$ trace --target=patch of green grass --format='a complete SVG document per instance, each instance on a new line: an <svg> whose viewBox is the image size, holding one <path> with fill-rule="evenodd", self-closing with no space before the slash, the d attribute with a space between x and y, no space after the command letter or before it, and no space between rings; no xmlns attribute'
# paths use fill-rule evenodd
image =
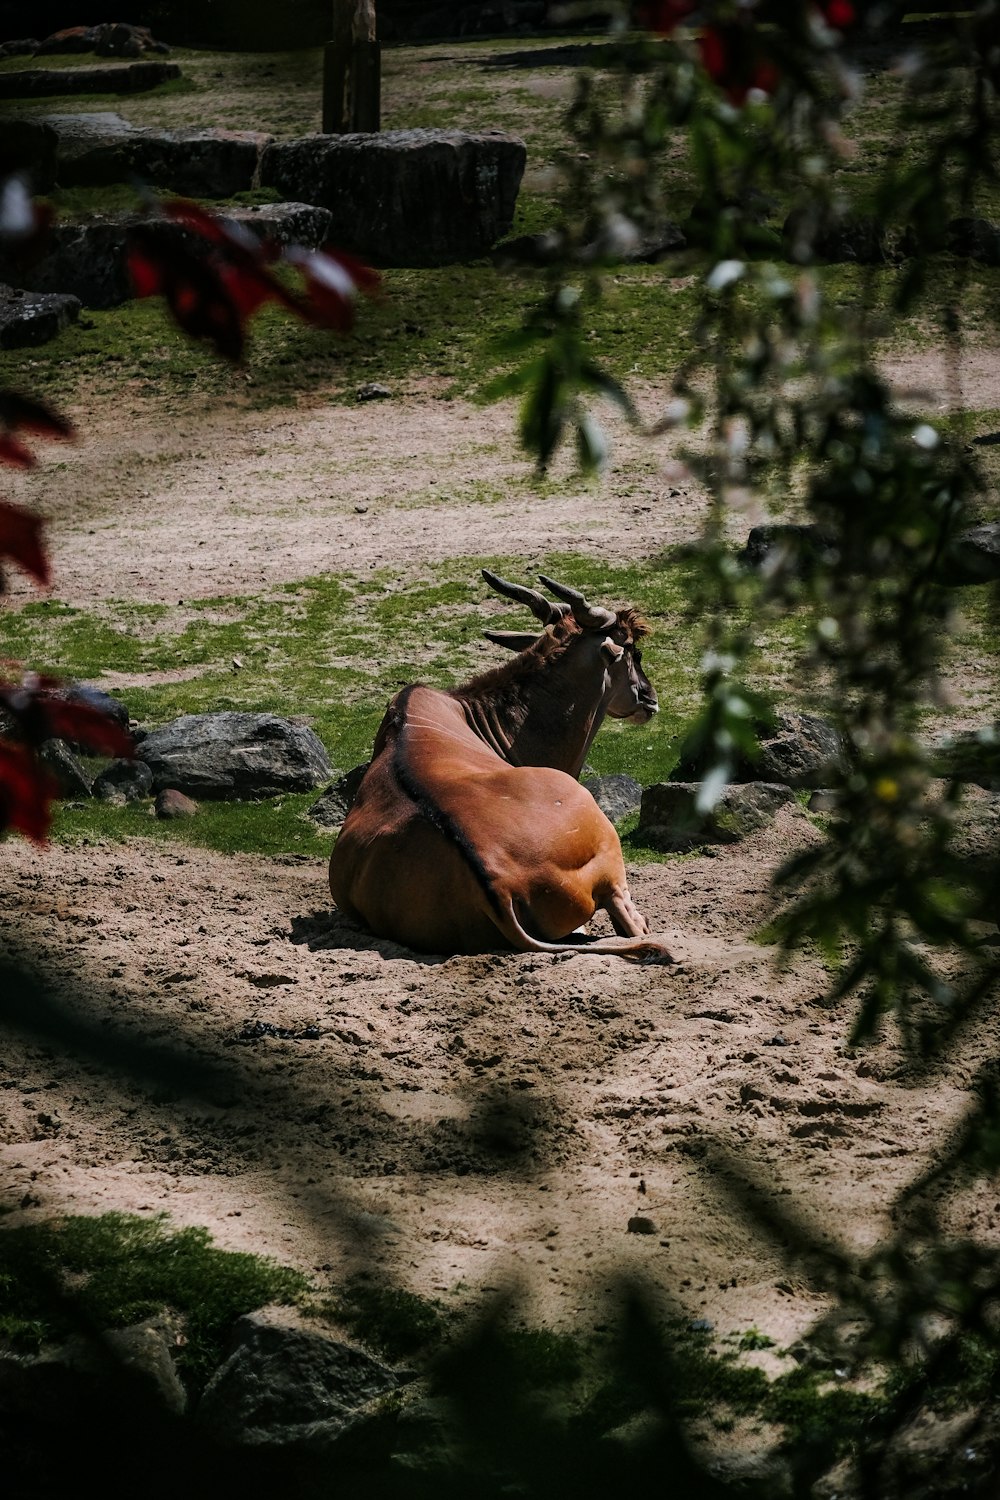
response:
<svg viewBox="0 0 1000 1500"><path fill-rule="evenodd" d="M547 1390L556 1387L570 1387L579 1380L586 1366L585 1347L579 1338L555 1330L537 1327L520 1327L500 1330L499 1343L512 1375L519 1384L532 1390Z"/></svg>
<svg viewBox="0 0 1000 1500"><path fill-rule="evenodd" d="M113 689L145 729L188 713L245 710L306 717L341 772L367 759L385 706L400 687L414 680L447 689L506 659L503 651L482 645L482 631L531 625L526 613L488 591L479 574L483 566L519 582L534 583L540 571L573 584L598 602L635 604L650 620L654 632L644 646L644 665L660 697L661 712L642 729L608 719L591 747L587 760L598 774L626 773L645 785L669 777L686 724L699 706L701 635L689 612L694 563L681 551L613 567L594 557L562 552L537 558L532 568L509 556L452 559L420 569L387 568L361 575L325 575L282 586L257 597L223 597L168 606L109 601L90 611L44 600L0 617L0 655L69 677L100 682L102 670L138 678L135 685ZM143 806L118 809L99 804L61 807L55 826L56 838L147 836L208 844L214 848L266 853L326 853L331 837L304 818L312 793L255 804L205 802L197 819L160 825ZM788 665L805 643L805 614L755 620L759 644L758 671L784 704L816 709L814 684L795 679ZM635 858L661 858L636 842L633 819L622 830L628 852ZM977 640L991 627L984 602Z"/></svg>
<svg viewBox="0 0 1000 1500"><path fill-rule="evenodd" d="M341 1323L358 1338L388 1359L396 1361L431 1352L439 1348L452 1321L438 1301L421 1297L400 1288L388 1288L360 1276L352 1280L333 1298L318 1304L317 1311Z"/></svg>
<svg viewBox="0 0 1000 1500"><path fill-rule="evenodd" d="M96 840L118 840L141 836L168 844L191 844L225 853L254 853L266 856L300 854L321 860L329 856L334 836L331 830L320 827L306 816L307 808L316 800L320 790L253 802L201 802L195 818L161 821L153 815L151 802L118 807L96 801L58 804L51 836L58 842L70 844Z"/></svg>
<svg viewBox="0 0 1000 1500"><path fill-rule="evenodd" d="M253 597L223 597L168 606L109 601L89 611L46 599L0 617L0 655L45 671L99 683L104 670L141 679L115 691L143 727L154 727L186 713L244 710L307 717L340 772L366 760L385 707L399 688L414 680L449 689L505 658L503 652L482 646L483 630L529 626L527 614L495 597L479 577L482 566L518 581L534 584L540 571L571 583L598 602L635 604L650 620L654 632L644 646L644 664L660 698L661 712L642 729L608 719L592 745L587 760L597 774L627 773L644 785L667 779L676 762L681 738L701 699L701 633L689 610L696 565L684 551L613 567L592 556L561 552L537 558L532 568L509 556L458 558L420 569L385 568L362 575L321 575ZM56 838L147 835L248 852L321 854L331 839L304 817L312 793L255 804L204 804L197 819L160 825L144 807L117 809L102 805L62 807L56 819ZM752 619L758 650L750 669L756 683L791 708L823 710L822 694L812 676L795 672L808 640L809 614L803 609L772 617L761 612ZM989 587L963 590L963 626L953 650L990 661L999 644ZM636 837L634 817L620 829L627 852L635 859L675 859L645 848ZM984 667L983 718L1000 708Z"/></svg>
<svg viewBox="0 0 1000 1500"><path fill-rule="evenodd" d="M881 1391L863 1392L846 1385L831 1385L828 1377L814 1370L799 1368L777 1378L768 1388L765 1410L768 1418L784 1429L786 1446L800 1448L828 1446L839 1452L864 1444L865 1428L883 1412L887 1399Z"/></svg>
<svg viewBox="0 0 1000 1500"><path fill-rule="evenodd" d="M72 1216L58 1221L7 1228L0 1232L0 1290L5 1314L0 1333L16 1349L30 1353L46 1341L58 1341L78 1332L96 1333L133 1324L169 1308L185 1317L187 1343L177 1351L177 1363L184 1377L197 1386L222 1359L224 1337L235 1318L268 1303L291 1303L305 1295L309 1282L301 1273L257 1256L218 1250L204 1228L168 1229L163 1215L146 1219L123 1213L111 1213L96 1217Z"/></svg>

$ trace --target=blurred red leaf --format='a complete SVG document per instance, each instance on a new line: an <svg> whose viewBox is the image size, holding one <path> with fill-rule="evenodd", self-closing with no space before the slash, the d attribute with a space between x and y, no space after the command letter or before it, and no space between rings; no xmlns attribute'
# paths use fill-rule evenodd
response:
<svg viewBox="0 0 1000 1500"><path fill-rule="evenodd" d="M0 389L0 461L24 468L33 466L36 461L32 453L15 435L19 428L49 438L71 439L73 435L72 425L46 404L11 391Z"/></svg>
<svg viewBox="0 0 1000 1500"><path fill-rule="evenodd" d="M858 18L856 6L849 0L819 0L819 8L827 24L836 30L845 30L852 26Z"/></svg>
<svg viewBox="0 0 1000 1500"><path fill-rule="evenodd" d="M92 706L50 697L44 699L44 715L49 731L48 737L64 738L84 745L90 749L111 755L132 758L136 750L131 736L113 719Z"/></svg>
<svg viewBox="0 0 1000 1500"><path fill-rule="evenodd" d="M22 684L0 682L0 703L15 721L20 738L30 745L37 746L51 738L64 738L110 755L130 757L134 755L134 742L115 720L92 705L81 702L68 695L64 686L57 678L27 674Z"/></svg>
<svg viewBox="0 0 1000 1500"><path fill-rule="evenodd" d="M26 179L18 173L0 181L0 239L4 244L5 254L22 265L37 259L44 251L54 213L51 205L32 198Z"/></svg>
<svg viewBox="0 0 1000 1500"><path fill-rule="evenodd" d="M23 507L0 501L0 558L11 558L46 587L49 581L49 564L41 539L44 523L41 518Z"/></svg>
<svg viewBox="0 0 1000 1500"><path fill-rule="evenodd" d="M0 463L7 463L15 467L32 468L36 462L34 454L17 439L10 434L0 432Z"/></svg>
<svg viewBox="0 0 1000 1500"><path fill-rule="evenodd" d="M662 35L670 35L676 27L689 17L696 8L696 0L646 0L636 7L635 18L637 25Z"/></svg>
<svg viewBox="0 0 1000 1500"><path fill-rule="evenodd" d="M287 247L281 258L302 273L305 295L290 292L270 267L279 254L274 247L236 223L226 221L186 199L171 199L159 206L164 217L201 241L194 246L175 236L167 238L154 222L137 227L130 238L129 267L138 296L162 294L180 326L193 337L207 339L223 357L238 362L244 351L247 320L265 304L273 300L312 324L344 331L352 325L354 300L359 292L371 294L379 284L378 274L352 257L337 251L311 251L298 246Z"/></svg>
<svg viewBox="0 0 1000 1500"><path fill-rule="evenodd" d="M285 252L285 259L301 271L307 295L298 309L309 321L341 331L347 331L353 324L355 299L359 293L370 296L377 292L381 281L379 274L354 257L337 250L310 251L300 246L290 246Z"/></svg>
<svg viewBox="0 0 1000 1500"><path fill-rule="evenodd" d="M45 842L51 820L51 803L59 791L56 781L26 746L0 741L0 833L12 830L19 831L40 844Z"/></svg>
<svg viewBox="0 0 1000 1500"><path fill-rule="evenodd" d="M780 76L772 61L761 51L757 36L747 24L723 23L703 29L698 42L702 63L710 78L725 92L731 103L738 107L743 105L750 91L755 89L768 93L774 90Z"/></svg>
<svg viewBox="0 0 1000 1500"><path fill-rule="evenodd" d="M138 297L162 293L178 325L193 338L207 340L222 357L238 363L244 351L244 315L227 284L222 269L183 245L164 247L142 240L137 229L134 233L128 254L129 271Z"/></svg>
<svg viewBox="0 0 1000 1500"><path fill-rule="evenodd" d="M8 390L0 390L0 421L10 429L22 428L40 435L53 438L70 439L74 436L71 424L57 412L42 402Z"/></svg>

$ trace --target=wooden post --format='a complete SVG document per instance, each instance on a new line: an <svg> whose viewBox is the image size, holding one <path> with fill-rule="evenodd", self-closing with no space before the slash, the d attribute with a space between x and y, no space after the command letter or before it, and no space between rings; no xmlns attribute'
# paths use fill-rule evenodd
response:
<svg viewBox="0 0 1000 1500"><path fill-rule="evenodd" d="M324 51L322 129L324 133L377 132L380 127L380 46L378 41L374 0L333 0L333 34Z"/></svg>

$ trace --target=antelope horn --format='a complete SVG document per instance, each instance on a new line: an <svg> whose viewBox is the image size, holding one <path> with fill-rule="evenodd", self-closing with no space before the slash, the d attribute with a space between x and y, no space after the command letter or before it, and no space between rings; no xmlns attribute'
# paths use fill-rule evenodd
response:
<svg viewBox="0 0 1000 1500"><path fill-rule="evenodd" d="M505 580L485 569L481 569L483 578L494 591L514 601L527 606L538 620L547 625L562 617L566 611L563 606L552 604L537 591Z"/></svg>
<svg viewBox="0 0 1000 1500"><path fill-rule="evenodd" d="M575 620L584 629L606 629L616 623L617 616L611 611L599 606L591 606L582 594L543 575L538 576L547 589L570 606Z"/></svg>

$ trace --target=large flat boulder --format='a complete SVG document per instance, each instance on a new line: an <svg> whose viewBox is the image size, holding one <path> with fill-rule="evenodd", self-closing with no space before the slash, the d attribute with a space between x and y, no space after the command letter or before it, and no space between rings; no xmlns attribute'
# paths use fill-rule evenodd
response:
<svg viewBox="0 0 1000 1500"><path fill-rule="evenodd" d="M1000 521L987 521L969 528L956 537L946 553L941 565L941 581L950 586L976 585L1000 580Z"/></svg>
<svg viewBox="0 0 1000 1500"><path fill-rule="evenodd" d="M806 713L785 712L778 715L774 732L762 735L760 742L760 758L756 761L740 761L736 771L741 780L783 784L795 788L817 788L826 786L844 770L842 737L834 726L818 716Z"/></svg>
<svg viewBox="0 0 1000 1500"><path fill-rule="evenodd" d="M266 133L205 128L183 128L169 131L132 125L114 111L49 114L42 121L56 132L56 175L60 186L97 186L139 179L149 185L196 197L227 198L253 187L263 151L274 139Z"/></svg>
<svg viewBox="0 0 1000 1500"><path fill-rule="evenodd" d="M987 790L1000 790L1000 723L983 725L977 729L947 733L927 743L924 747L933 776L944 778L955 778L977 784Z"/></svg>
<svg viewBox="0 0 1000 1500"><path fill-rule="evenodd" d="M62 293L33 293L0 284L0 348L5 349L36 346L48 342L78 317L82 302L75 296Z"/></svg>
<svg viewBox="0 0 1000 1500"><path fill-rule="evenodd" d="M740 755L734 756L731 773L736 783L760 782L778 784L799 789L825 787L836 781L844 768L844 747L841 735L831 723L813 714L785 711L775 715L773 722L767 725L759 722L755 725L760 753L754 760ZM681 783L698 781L707 774L714 762L716 753L710 748L700 748L691 754L682 746L679 760L670 774L670 781Z"/></svg>
<svg viewBox="0 0 1000 1500"><path fill-rule="evenodd" d="M340 776L307 810L308 816L323 827L338 828L343 824L355 800L362 781L371 762L364 762Z"/></svg>
<svg viewBox="0 0 1000 1500"><path fill-rule="evenodd" d="M772 822L780 808L794 801L794 794L787 785L760 783L727 785L712 811L701 813L696 803L701 784L695 782L656 783L644 789L636 838L654 848L669 852L686 850L704 844L728 844L738 842Z"/></svg>
<svg viewBox="0 0 1000 1500"><path fill-rule="evenodd" d="M149 90L181 77L181 67L173 63L142 61L123 65L63 68L35 68L0 74L0 98L28 98L90 93L130 94Z"/></svg>
<svg viewBox="0 0 1000 1500"><path fill-rule="evenodd" d="M416 129L375 134L314 135L269 146L262 155L260 185L277 189L284 197L321 205L332 211L331 237L340 247L386 265L442 265L480 257L510 230L527 154L522 140L499 131L476 133Z"/></svg>
<svg viewBox="0 0 1000 1500"><path fill-rule="evenodd" d="M169 220L150 220L128 213L97 216L77 224L54 224L45 256L28 266L0 251L0 279L33 292L68 293L90 308L108 308L132 298L133 288L127 265L128 232L141 222L165 242L197 239L191 232ZM226 210L223 219L243 226L254 233L282 245L296 243L314 249L328 239L329 211L306 204L285 203Z"/></svg>
<svg viewBox="0 0 1000 1500"><path fill-rule="evenodd" d="M398 1375L364 1348L309 1325L301 1315L288 1308L267 1308L240 1318L233 1329L233 1350L205 1388L197 1412L198 1421L222 1444L266 1448L324 1447L354 1424L367 1404L400 1384Z"/></svg>
<svg viewBox="0 0 1000 1500"><path fill-rule="evenodd" d="M769 523L752 527L739 560L748 568L758 570L769 577L779 573L786 577L810 577L818 570L837 561L837 539L833 534L812 523Z"/></svg>
<svg viewBox="0 0 1000 1500"><path fill-rule="evenodd" d="M632 777L622 774L612 774L605 776L592 776L582 779L582 784L592 795L600 808L614 824L639 810L642 797L642 785Z"/></svg>
<svg viewBox="0 0 1000 1500"><path fill-rule="evenodd" d="M57 136L54 129L42 120L28 119L10 119L4 121L0 133L0 178L16 172L24 174L27 178L32 191L36 193L48 193L56 183Z"/></svg>
<svg viewBox="0 0 1000 1500"><path fill-rule="evenodd" d="M333 769L324 747L311 728L271 714L233 711L184 716L148 734L137 747L137 755L152 772L152 789L155 794L169 787L193 797L208 799L252 799L310 790L329 781Z"/></svg>

